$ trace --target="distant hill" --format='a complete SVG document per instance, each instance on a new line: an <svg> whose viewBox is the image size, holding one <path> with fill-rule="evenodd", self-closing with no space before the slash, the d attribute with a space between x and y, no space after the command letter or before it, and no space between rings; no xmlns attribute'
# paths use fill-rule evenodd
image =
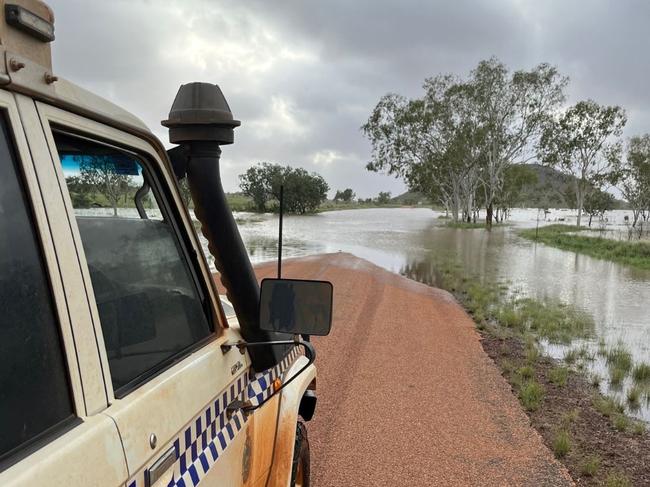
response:
<svg viewBox="0 0 650 487"><path fill-rule="evenodd" d="M537 176L537 183L524 188L523 194L521 198L518 206L533 208L570 208L575 205L570 200L574 191L573 186L574 178L564 174L553 168L537 164L526 164ZM621 200L616 200L618 208L625 207L626 202Z"/></svg>
<svg viewBox="0 0 650 487"><path fill-rule="evenodd" d="M575 205L568 201L573 192L573 176L568 176L553 168L535 163L525 165L537 175L537 182L524 188L523 193L517 205L518 207L535 208L570 208ZM420 192L408 191L391 199L391 204L408 205L431 205L429 199ZM625 208L627 203L621 200L616 200L618 208Z"/></svg>
<svg viewBox="0 0 650 487"><path fill-rule="evenodd" d="M429 200L426 196L421 193L413 191L408 191L395 197L391 198L390 203L395 204L410 206L414 206L419 205L427 206L431 204Z"/></svg>

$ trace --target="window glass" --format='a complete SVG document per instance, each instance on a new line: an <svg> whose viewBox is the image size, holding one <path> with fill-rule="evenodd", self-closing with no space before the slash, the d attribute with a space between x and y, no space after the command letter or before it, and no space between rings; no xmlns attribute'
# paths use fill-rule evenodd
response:
<svg viewBox="0 0 650 487"><path fill-rule="evenodd" d="M55 133L55 140L78 224L89 269L107 351L113 387L117 391L158 371L181 353L210 334L211 330L195 278L168 214L163 210L155 179L143 161L135 155L113 147L62 133Z"/></svg>
<svg viewBox="0 0 650 487"><path fill-rule="evenodd" d="M31 220L31 215L18 172L5 119L0 116L0 400L0 458L74 415L61 340L38 243Z"/></svg>

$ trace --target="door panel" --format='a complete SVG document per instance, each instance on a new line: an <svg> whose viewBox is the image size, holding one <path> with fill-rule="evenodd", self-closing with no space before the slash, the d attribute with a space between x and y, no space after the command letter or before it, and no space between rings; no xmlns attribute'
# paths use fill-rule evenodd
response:
<svg viewBox="0 0 650 487"><path fill-rule="evenodd" d="M237 326L228 327L220 321L223 316L204 257L194 261L196 274L206 287L215 329L214 335L161 372L138 384L135 388L116 398L112 387L107 354L93 288L90 277L85 281L105 378L109 407L102 413L115 421L121 437L129 475L128 487L152 485L243 485L265 485L272 459L278 403L276 398L245 418L241 412L228 419L225 407L235 399L259 400L270 393L272 380L289 365L289 357L277 367L257 376L251 376L248 353L242 354L235 348L224 354L219 346L227 341L237 341L242 339ZM51 130L53 125L60 130L129 151L151 162L151 169L156 171L161 186L155 194L163 197L163 207L179 205L180 200L169 173L160 171L161 163L153 147L140 139L107 126L38 103L38 109L64 196L79 258L80 274L90 276L83 242L61 168L61 162ZM189 251L200 257L202 249L193 231L191 222L184 213L174 227L180 241L189 242ZM178 214L172 212L166 217L179 219Z"/></svg>
<svg viewBox="0 0 650 487"><path fill-rule="evenodd" d="M106 394L94 334L75 323L77 302L68 298L72 297L70 275L74 270L64 254L59 253L62 247L71 243L66 229L65 214L58 187L50 185L52 163L33 101L26 97L0 90L0 107L6 111L15 143L15 155L18 161L32 213L34 228L38 235L43 261L64 352L74 413L68 422L50 428L0 463L0 484L12 486L79 486L98 485L115 486L124 485L128 475L124 454L117 427L112 419L94 411L106 406ZM83 289L75 292L83 295Z"/></svg>

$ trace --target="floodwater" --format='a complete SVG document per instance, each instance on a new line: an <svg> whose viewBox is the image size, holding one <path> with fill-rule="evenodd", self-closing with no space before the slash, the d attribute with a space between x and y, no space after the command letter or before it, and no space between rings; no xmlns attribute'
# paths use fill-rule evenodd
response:
<svg viewBox="0 0 650 487"><path fill-rule="evenodd" d="M611 347L621 341L632 354L635 362L650 362L650 271L644 271L531 242L518 236L516 229L537 226L538 210L514 210L508 224L488 232L483 229L455 229L446 227L440 213L425 208L399 208L334 211L308 216L286 216L284 222L283 254L285 258L328 252L349 252L387 269L436 285L435 259L445 256L459 261L467 273L489 282L499 281L508 284L510 290L535 298L553 298L577 307L591 315L595 321L594 336L568 347L545 345L548 353L560 359L568 349L585 344L593 351L594 360L587 363L586 367L603 378L601 389L622 399L631 385L630 377L620 388L610 388L605 360L596 353L601 338ZM253 262L274 261L277 257L278 218L274 215L237 214L241 234ZM558 221L569 223L576 221L567 210L558 210L546 216L539 214L540 225ZM608 215L608 230L624 232L624 212L616 211ZM644 402L641 408L631 413L650 421L650 408Z"/></svg>

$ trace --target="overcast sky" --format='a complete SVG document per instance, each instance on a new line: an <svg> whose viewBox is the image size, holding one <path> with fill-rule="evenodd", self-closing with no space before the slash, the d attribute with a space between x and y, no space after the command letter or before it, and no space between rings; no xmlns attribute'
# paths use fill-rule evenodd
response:
<svg viewBox="0 0 650 487"><path fill-rule="evenodd" d="M650 15L650 2L643 0L543 0L426 1L346 0L311 1L305 0L185 0L181 1L149 0L48 0L55 13L57 39L53 45L54 72L122 106L142 119L168 147L167 131L159 124L166 117L179 85L196 80L220 84L236 118L242 121L233 146L226 147L222 157L225 190L238 190L238 175L259 160L305 167L323 175L333 190L352 187L360 197L369 197L387 189L396 195L406 189L400 181L364 170L371 149L359 129L380 97L388 91L418 97L423 79L446 71L466 75L480 60L495 55L513 69L530 68L541 62L550 62L570 77L569 102L592 98L600 103L624 105L628 114L627 135L650 132L650 36L647 25Z"/></svg>

